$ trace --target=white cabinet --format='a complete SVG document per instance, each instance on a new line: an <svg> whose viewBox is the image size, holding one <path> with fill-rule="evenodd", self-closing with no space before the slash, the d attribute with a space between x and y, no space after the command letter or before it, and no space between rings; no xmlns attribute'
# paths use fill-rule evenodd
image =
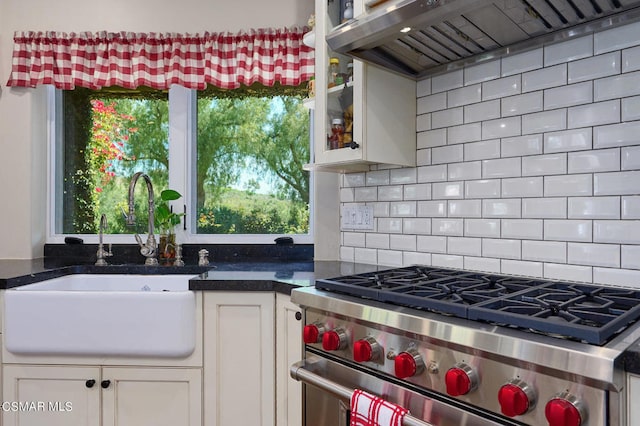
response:
<svg viewBox="0 0 640 426"><path fill-rule="evenodd" d="M302 384L289 376L289 369L292 364L302 359L303 352L302 337L303 322L301 320L301 309L290 301L290 296L282 294L276 294L276 399L277 403L276 410L277 426L302 426Z"/></svg>
<svg viewBox="0 0 640 426"><path fill-rule="evenodd" d="M314 151L314 167L319 170L332 171L349 171L368 170L370 164L380 163L407 166L416 166L416 82L404 77L367 65L362 62L330 51L325 40L326 34L340 24L341 0L316 0L315 55L315 72ZM353 62L353 83L343 83L330 87L329 61L331 57L338 58L342 74L347 74L347 62ZM347 137L341 142L330 141L331 125L333 119L343 119ZM356 16L364 10L363 0L356 0L354 4ZM352 125L348 124L352 115ZM348 143L356 143L357 147Z"/></svg>
<svg viewBox="0 0 640 426"><path fill-rule="evenodd" d="M215 292L204 293L204 426L271 426L275 424L275 402L274 315L275 297L273 292Z"/></svg>
<svg viewBox="0 0 640 426"><path fill-rule="evenodd" d="M627 401L627 417L629 425L635 424L634 421L639 421L640 417L640 404L637 403L640 397L640 376L629 374L628 377L628 385L626 401Z"/></svg>
<svg viewBox="0 0 640 426"><path fill-rule="evenodd" d="M35 402L35 406L24 405L15 409L3 410L3 424L14 426L66 425L83 426L172 426L176 425L197 426L202 425L201 370L193 368L145 368L123 367L4 365L4 389L5 402Z"/></svg>

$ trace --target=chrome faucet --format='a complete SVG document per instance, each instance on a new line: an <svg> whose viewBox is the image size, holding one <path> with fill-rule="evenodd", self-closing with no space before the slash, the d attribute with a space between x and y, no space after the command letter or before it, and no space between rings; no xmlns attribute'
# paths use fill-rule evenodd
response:
<svg viewBox="0 0 640 426"><path fill-rule="evenodd" d="M109 244L109 249L105 251L103 244L103 234L107 227L107 218L105 214L102 214L100 219L99 230L99 243L97 253L97 260L95 263L96 266L106 266L107 264L105 257L109 257L112 256L111 248L111 244Z"/></svg>
<svg viewBox="0 0 640 426"><path fill-rule="evenodd" d="M146 257L145 265L153 266L158 265L157 254L157 244L154 233L154 212L155 210L153 186L149 176L141 172L137 172L133 176L129 186L128 201L128 205L129 211L127 217L127 224L131 226L135 224L134 193L136 184L139 178L143 177L146 183L148 194L148 234L146 243L143 243L140 235L135 234L135 238L140 247L140 253Z"/></svg>

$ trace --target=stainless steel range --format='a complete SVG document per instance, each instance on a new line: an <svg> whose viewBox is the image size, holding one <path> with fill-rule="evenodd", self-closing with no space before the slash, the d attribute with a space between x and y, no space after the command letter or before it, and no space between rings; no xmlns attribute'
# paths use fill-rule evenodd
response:
<svg viewBox="0 0 640 426"><path fill-rule="evenodd" d="M482 425L627 426L622 355L640 336L640 291L628 289L418 266L412 266L316 281L315 288L296 289L292 293L292 301L304 308L305 359L291 368L291 376L314 386L305 386L306 426L348 425L348 395L355 388L367 390L408 408L412 416L404 423L443 426Z"/></svg>

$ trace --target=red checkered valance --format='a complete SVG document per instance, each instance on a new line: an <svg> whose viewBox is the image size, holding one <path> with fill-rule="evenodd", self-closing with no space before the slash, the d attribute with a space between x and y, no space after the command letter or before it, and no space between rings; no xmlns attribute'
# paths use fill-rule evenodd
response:
<svg viewBox="0 0 640 426"><path fill-rule="evenodd" d="M71 33L51 32L16 32L14 36L14 47L11 74L7 86L32 87L39 85L53 85L57 88L69 90L77 86L94 89L111 86L130 88L145 86L157 89L168 89L173 83L192 89L204 89L209 84L226 89L232 89L258 82L269 87L277 83L284 85L298 85L310 79L314 72L314 51L301 42L305 28L286 29L262 29L234 34L227 33L181 34L136 33L126 32Z"/></svg>

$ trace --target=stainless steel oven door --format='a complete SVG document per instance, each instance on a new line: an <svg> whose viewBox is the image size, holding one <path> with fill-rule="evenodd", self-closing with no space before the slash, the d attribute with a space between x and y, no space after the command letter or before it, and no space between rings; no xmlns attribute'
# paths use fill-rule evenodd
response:
<svg viewBox="0 0 640 426"><path fill-rule="evenodd" d="M304 426L349 426L349 398L354 389L361 389L409 409L410 416L405 417L404 426L491 426L522 425L522 423L514 421L464 405L443 395L430 394L383 378L361 369L306 351L304 360L291 366L291 376L304 383Z"/></svg>

